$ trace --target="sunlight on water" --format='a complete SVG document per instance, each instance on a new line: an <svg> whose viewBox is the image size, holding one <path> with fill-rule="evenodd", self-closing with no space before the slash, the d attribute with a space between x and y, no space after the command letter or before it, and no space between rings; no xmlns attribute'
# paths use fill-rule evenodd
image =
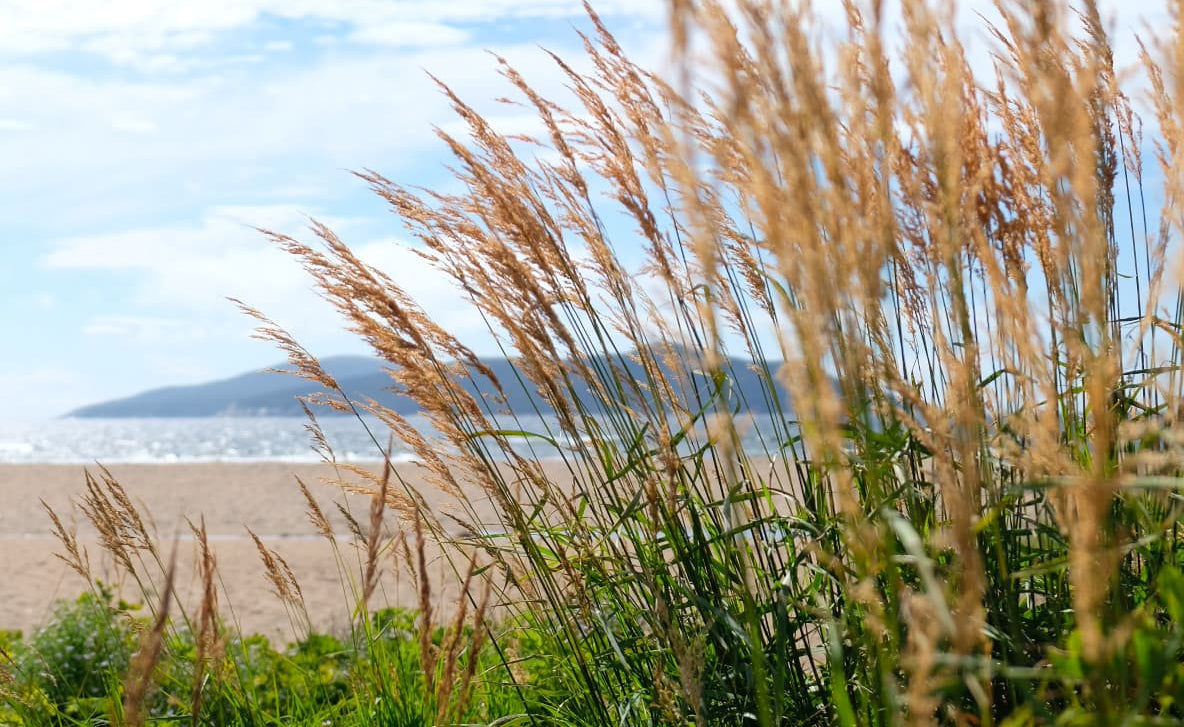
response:
<svg viewBox="0 0 1184 727"><path fill-rule="evenodd" d="M315 450L304 419L295 417L232 417L224 418L166 418L66 419L31 422L0 422L0 463L94 463L247 462L255 461L318 462L322 456ZM319 423L338 461L360 462L381 461L380 448L360 421L351 417L323 417ZM767 421L757 417L742 428L744 448L760 452L776 450L776 445L759 438L768 432ZM527 457L555 457L559 451L535 437L508 436L515 450ZM506 428L534 432L555 432L555 421L533 416L521 417ZM387 436L380 422L371 419L365 421L382 447L386 447ZM409 416L410 422L426 435L431 431L425 418ZM415 457L397 447L391 457L396 461L408 461Z"/></svg>
<svg viewBox="0 0 1184 727"><path fill-rule="evenodd" d="M269 418L69 419L34 422L0 422L0 462L77 463L244 461L272 461L315 462L322 458L314 449L304 418ZM320 423L339 461L379 460L381 456L363 426L353 418L326 417ZM394 452L396 459L407 459L406 453ZM374 431L381 432L373 421Z"/></svg>

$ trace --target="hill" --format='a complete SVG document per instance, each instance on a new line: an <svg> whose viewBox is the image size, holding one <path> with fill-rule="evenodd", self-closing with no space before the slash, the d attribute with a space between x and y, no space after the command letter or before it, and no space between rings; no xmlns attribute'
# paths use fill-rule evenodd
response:
<svg viewBox="0 0 1184 727"><path fill-rule="evenodd" d="M298 398L324 390L316 384L288 374L271 371L246 373L229 378L200 384L153 389L128 397L85 406L68 413L67 417L90 418L151 417L270 416L304 416ZM392 390L392 382L379 359L357 356L341 356L322 359L321 364L352 398L377 400L402 415L415 414L419 409L411 398ZM728 393L734 405L755 413L768 412L767 388L750 364L738 359L731 359ZM546 409L538 397L514 383L517 379L512 363L504 358L482 359L508 390L508 408L517 413L536 413ZM493 387L487 379L465 387L477 395L491 392ZM645 380L637 364L624 364L625 379ZM710 391L706 378L698 374L694 388L700 392ZM783 391L777 386L776 395L782 403L786 401ZM317 413L326 415L338 412L323 408ZM606 366L607 360L593 361L594 366ZM591 405L591 398L585 391L581 397ZM275 368L289 369L286 364Z"/></svg>

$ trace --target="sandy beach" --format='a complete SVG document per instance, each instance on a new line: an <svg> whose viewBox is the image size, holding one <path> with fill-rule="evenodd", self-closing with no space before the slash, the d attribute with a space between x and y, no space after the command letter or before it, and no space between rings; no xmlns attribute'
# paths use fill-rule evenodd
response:
<svg viewBox="0 0 1184 727"><path fill-rule="evenodd" d="M177 590L183 605L193 606L200 585L192 567L195 544L186 522L203 518L217 558L224 592L220 594L223 616L245 632L262 633L283 643L296 634L282 602L272 593L257 551L245 528L249 528L288 562L298 577L312 625L318 630L342 632L349 622L351 601L343 593L342 575L331 545L311 525L295 477L305 481L339 533L339 551L357 579L358 550L351 544L345 519L332 502L342 503L364 525L368 519L369 498L343 495L338 487L323 482L335 474L327 465L271 463L129 464L108 467L135 503L153 518L164 554L177 544ZM85 492L83 465L0 465L0 629L34 630L47 621L55 600L75 598L87 584L54 554L63 551L40 500L55 509L68 527L76 527L79 542L89 553L93 574L110 582L120 582L109 558L103 556L94 530L71 503ZM373 605L414 605L417 597L407 575L397 573L393 558L383 559L383 577ZM438 547L429 547L429 571L433 576L437 606L447 611L457 598L455 581ZM399 465L399 474L409 482L422 482L414 465ZM434 507L447 504L446 495L424 488ZM137 594L123 578L123 595ZM396 527L397 518L387 517L388 527Z"/></svg>

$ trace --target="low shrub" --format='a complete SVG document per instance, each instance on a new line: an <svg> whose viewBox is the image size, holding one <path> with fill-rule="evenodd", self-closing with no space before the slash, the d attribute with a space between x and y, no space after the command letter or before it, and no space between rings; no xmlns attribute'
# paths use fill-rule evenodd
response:
<svg viewBox="0 0 1184 727"><path fill-rule="evenodd" d="M105 713L105 699L114 692L128 669L136 644L136 627L131 615L114 604L112 594L99 586L95 591L83 593L75 601L58 604L48 623L15 649L15 677L23 693L36 695L42 705L71 718L96 717Z"/></svg>

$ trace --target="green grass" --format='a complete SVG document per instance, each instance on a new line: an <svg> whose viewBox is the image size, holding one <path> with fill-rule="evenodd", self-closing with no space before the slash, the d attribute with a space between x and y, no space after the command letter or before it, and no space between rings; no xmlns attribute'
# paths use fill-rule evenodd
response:
<svg viewBox="0 0 1184 727"><path fill-rule="evenodd" d="M221 657L207 668L200 711L195 717L193 698L196 649L193 636L182 630L168 635L164 657L155 667L146 720L163 725L393 725L410 727L437 724L438 704L424 687L415 614L404 609L383 609L372 614L362 642L314 632L280 649L262 636L228 636ZM128 663L136 647L134 632L149 626L144 615L89 593L70 603L61 603L49 623L26 640L11 634L2 645L11 659L0 705L0 723L33 727L39 725L94 725L119 723ZM496 719L526 713L520 693L498 677L500 661L486 648L477 657L477 679L464 707L449 711L450 723L488 724ZM430 637L437 648L446 637L445 629L436 629Z"/></svg>

